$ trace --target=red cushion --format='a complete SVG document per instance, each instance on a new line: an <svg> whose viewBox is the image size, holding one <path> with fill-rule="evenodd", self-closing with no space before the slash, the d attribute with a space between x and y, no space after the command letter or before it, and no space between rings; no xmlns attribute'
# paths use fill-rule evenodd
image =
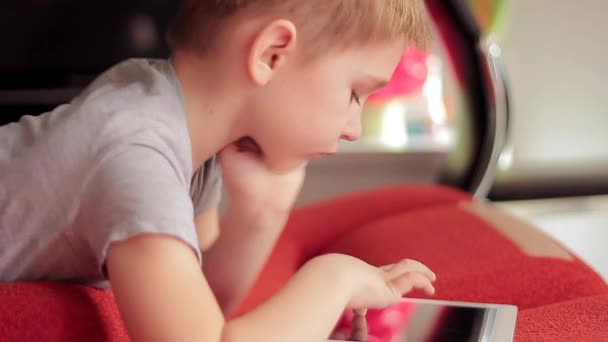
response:
<svg viewBox="0 0 608 342"><path fill-rule="evenodd" d="M552 305L550 310L558 315L560 309L569 310L571 305L553 307L553 303L589 296L608 294L608 285L591 269L575 257L572 261L542 257L530 257L486 222L457 205L462 201L471 201L467 195L439 187L401 187L354 195L300 210L295 213L263 273L240 312L244 313L269 297L281 287L306 259L325 252L339 252L354 255L376 265L386 264L405 257L421 260L438 272L437 294L434 298L453 300L515 304L523 311L517 330L520 341L537 341L532 337L537 328L528 329L531 320L536 320L537 326L552 325L552 320L545 320L541 314L534 315L531 308ZM573 319L565 336L589 336L588 318ZM548 341L564 340L556 331ZM581 310L581 315L598 315L597 311ZM424 297L418 293L412 297Z"/></svg>
<svg viewBox="0 0 608 342"><path fill-rule="evenodd" d="M577 260L571 261L559 259L531 257L522 252L520 248L487 223L456 204L435 206L388 217L363 226L328 247L326 252L337 252L357 256L375 265L384 265L405 257L421 260L438 274L436 298L469 301L477 301L516 304L520 309L550 304L560 301L608 292L605 282L592 270Z"/></svg>
<svg viewBox="0 0 608 342"><path fill-rule="evenodd" d="M18 341L23 342L54 341L106 341L115 342L128 340L127 334L110 291L103 291L76 285L47 282L4 284L0 285L0 341Z"/></svg>
<svg viewBox="0 0 608 342"><path fill-rule="evenodd" d="M336 241L349 236L359 228L365 225L395 214L420 210L434 206L472 200L467 194L447 188L432 186L402 186L386 188L355 194L334 199L296 210L291 217L285 230L251 294L245 301L238 314L242 314L267 299L281 287L305 261L320 254Z"/></svg>
<svg viewBox="0 0 608 342"><path fill-rule="evenodd" d="M576 258L572 261L548 258L535 258L526 255L513 243L486 222L459 206L459 202L472 200L466 194L436 186L403 186L355 194L296 211L255 287L239 312L244 313L268 298L282 286L304 261L326 252L338 252L353 255L376 265L387 264L406 257L420 260L431 267L438 275L436 298L514 304L523 309L596 294L608 293L608 285L591 269ZM418 298L422 294L412 294Z"/></svg>
<svg viewBox="0 0 608 342"><path fill-rule="evenodd" d="M524 309L573 298L608 293L608 287L593 271L577 260L572 262L553 259L527 257L515 246L482 221L458 208L457 203L471 200L466 194L444 188L417 186L384 189L345 197L296 211L255 287L241 309L242 314L275 293L307 259L326 251L346 252L360 257L372 263L383 264L405 257L416 258L430 265L439 274L438 298L479 301L514 303ZM0 284L0 341L124 341L128 338L111 293L74 285L45 282ZM598 332L596 341L605 340L605 330L591 328L605 323L605 316L599 316L595 308L606 310L606 296L597 296L597 301L577 300L563 304L522 311L518 325L518 337L523 341L533 340L540 341L541 332L553 337L545 341L572 340ZM563 324L560 314L566 314L567 328L561 336L557 324Z"/></svg>
<svg viewBox="0 0 608 342"><path fill-rule="evenodd" d="M556 342L554 341L588 342L608 341L608 295L597 295L599 296L586 297L520 312L517 323L518 327L516 332L515 341Z"/></svg>

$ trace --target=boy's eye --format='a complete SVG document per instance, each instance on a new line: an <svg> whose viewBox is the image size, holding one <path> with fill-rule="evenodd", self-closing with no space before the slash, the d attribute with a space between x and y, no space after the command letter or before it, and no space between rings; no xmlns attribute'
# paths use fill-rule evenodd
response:
<svg viewBox="0 0 608 342"><path fill-rule="evenodd" d="M350 102L352 103L355 102L359 105L361 104L360 101L360 95L358 94L354 91L352 91L351 94L351 98Z"/></svg>

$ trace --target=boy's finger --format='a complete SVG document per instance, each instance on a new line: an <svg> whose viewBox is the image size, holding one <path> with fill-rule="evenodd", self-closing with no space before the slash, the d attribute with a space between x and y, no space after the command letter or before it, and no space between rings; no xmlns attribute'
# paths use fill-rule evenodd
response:
<svg viewBox="0 0 608 342"><path fill-rule="evenodd" d="M367 322L365 316L360 316L356 315L352 322L352 331L351 336L348 340L362 342L367 342L368 338L368 331Z"/></svg>
<svg viewBox="0 0 608 342"><path fill-rule="evenodd" d="M391 270L396 264L392 263L394 264L385 265L380 267L381 270L387 272Z"/></svg>
<svg viewBox="0 0 608 342"><path fill-rule="evenodd" d="M330 338L333 340L345 340L347 337L345 333L341 332L335 332Z"/></svg>
<svg viewBox="0 0 608 342"><path fill-rule="evenodd" d="M367 312L367 309L355 309L357 310L353 310L355 315L358 316L366 316Z"/></svg>
<svg viewBox="0 0 608 342"><path fill-rule="evenodd" d="M240 149L239 148L236 144L230 144L226 146L219 152L220 157L223 155L228 154L232 152L236 152Z"/></svg>
<svg viewBox="0 0 608 342"><path fill-rule="evenodd" d="M423 264L418 261L409 259L404 259L396 264L391 268L387 272L389 279L393 279L400 276L405 273L410 272L419 272L423 274L432 281L436 281L436 276L434 272L430 270L427 266Z"/></svg>
<svg viewBox="0 0 608 342"><path fill-rule="evenodd" d="M402 275L392 280L391 279L391 284L400 295L404 295L414 289L421 289L427 291L434 293L434 288L432 285L431 280L424 275L420 273L416 272L411 272Z"/></svg>

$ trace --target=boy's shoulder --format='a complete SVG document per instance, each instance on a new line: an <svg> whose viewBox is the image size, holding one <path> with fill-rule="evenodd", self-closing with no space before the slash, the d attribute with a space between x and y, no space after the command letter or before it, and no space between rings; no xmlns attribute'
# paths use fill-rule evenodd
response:
<svg viewBox="0 0 608 342"><path fill-rule="evenodd" d="M69 110L74 117L74 121L86 126L85 130L94 129L111 133L102 136L101 141L108 143L117 142L134 141L143 135L149 138L153 136L164 141L169 141L173 144L183 145L185 141L183 137L187 132L186 111L180 86L169 60L129 59L113 66L100 75L70 103Z"/></svg>
<svg viewBox="0 0 608 342"><path fill-rule="evenodd" d="M153 145L157 149L164 146L170 149L165 153L177 155L182 159L190 155L187 136L187 123L184 104L180 97L180 89L169 62L165 60L130 59L115 65L97 77L93 82L68 104L58 106L53 110L34 117L29 117L1 129L0 142L0 167L5 165L4 161L11 160L9 164L13 165L12 159L28 151L28 155L34 160L44 153L63 155L65 150L73 157L72 164L87 160L92 154L99 158L108 153L112 153L130 145L146 144Z"/></svg>
<svg viewBox="0 0 608 342"><path fill-rule="evenodd" d="M161 146L170 147L168 154L191 155L187 150L187 121L185 107L179 82L169 60L129 59L115 65L102 74L85 89L73 102L74 111L85 120L88 126L106 132L98 136L104 145L116 144L120 147L127 143L133 144L154 145L157 151Z"/></svg>
<svg viewBox="0 0 608 342"><path fill-rule="evenodd" d="M113 66L99 76L78 96L77 100L86 101L102 100L105 108L108 103L130 107L134 105L141 106L138 100L153 100L158 107L160 101L182 101L181 88L169 60L128 59ZM114 98L108 102L108 97ZM111 108L116 110L121 108Z"/></svg>

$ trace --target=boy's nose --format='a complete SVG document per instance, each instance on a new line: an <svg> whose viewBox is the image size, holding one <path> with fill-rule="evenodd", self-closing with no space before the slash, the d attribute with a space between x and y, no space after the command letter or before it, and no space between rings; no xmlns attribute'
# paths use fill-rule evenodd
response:
<svg viewBox="0 0 608 342"><path fill-rule="evenodd" d="M362 132L361 115L359 114L353 117L347 124L342 133L340 139L348 141L354 141L358 140L361 136Z"/></svg>

